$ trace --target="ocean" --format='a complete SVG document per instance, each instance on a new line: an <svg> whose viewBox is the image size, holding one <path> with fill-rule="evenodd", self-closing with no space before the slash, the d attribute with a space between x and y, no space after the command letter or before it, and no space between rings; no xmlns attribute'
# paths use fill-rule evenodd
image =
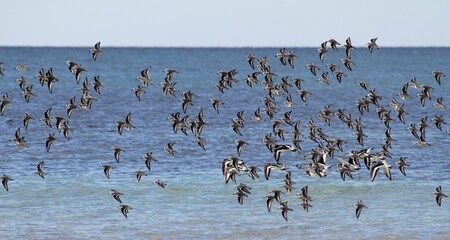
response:
<svg viewBox="0 0 450 240"><path fill-rule="evenodd" d="M433 106L437 98L443 97L443 103L449 105L450 76L444 77L440 86L431 73L434 69L450 74L450 48L379 48L370 54L364 46L352 51L352 72L339 61L346 56L344 47L335 52L331 47L322 64L315 48L286 48L295 53L294 68L282 65L276 56L279 48L111 48L104 46L96 61L92 60L88 47L70 48L36 47L0 47L0 59L5 69L0 79L0 96L7 94L10 101L0 119L0 174L10 175L9 191L0 188L0 234L3 239L210 239L286 239L307 238L344 239L441 239L450 237L450 199L444 197L440 208L433 193L441 185L443 193L450 194L450 159L446 151L450 148L449 124L443 124L441 132L431 120L439 115L447 122L450 117L448 108L438 109ZM362 168L343 181L337 169L339 155L345 158L351 151L372 147L372 154L381 151L387 127L379 120L374 103L369 105L369 112L360 113L355 102L367 95L372 88L382 98L378 103L391 113L391 157L385 159L392 167L392 181L385 177L381 169L374 182L361 159ZM299 121L302 134L301 150L282 152L280 161L291 171L294 190L288 194L283 187L284 171L273 170L268 181L263 171L265 163L275 163L274 156L262 141L263 137L273 132L271 120L279 120L289 110L293 121ZM295 105L289 107L283 104L288 93L273 97L278 109L272 119L262 110L266 107L262 100L269 95L263 84L247 85L243 79L259 69L252 69L245 57L250 53L259 58L267 57L275 85L287 76L292 86L287 88ZM309 176L295 166L309 164L305 159L319 144L309 139L307 124L310 119L331 139L344 139L343 151L336 150L333 157L328 155L326 177ZM235 183L230 180L226 185L221 169L222 161L230 156L237 156L235 142L239 139L248 142L239 157L245 164L258 166L260 178L253 180L242 170L236 178L237 183L246 183L252 190L241 206L237 200ZM66 64L69 59L80 64L88 71L81 73L81 83L87 76L89 83L97 75L104 86L99 95L89 84L89 92L95 99L91 109L75 109L69 119L65 107L74 96L80 102L82 83L78 84ZM206 140L205 151L197 144L188 124L187 136L180 131L174 133L169 117L175 112L197 122L200 109L204 112L205 125L201 137ZM333 113L342 108L355 119L361 117L365 137L363 146L358 143L355 132L333 115L329 126L317 116L327 104ZM423 108L417 95L421 90L409 87L410 99L401 100L397 94L414 76L419 84L432 86L431 99L427 99ZM69 142L54 126L50 128L40 120L51 107L51 116L61 115L68 121L71 129ZM271 213L266 210L266 197L272 189L283 190L281 197L293 211L289 211L287 222L282 216L279 203L274 201ZM426 141L431 146L417 146L417 140L406 128L417 122L427 116ZM46 71L51 67L57 80L52 93L35 78L41 67ZM237 70L235 77L239 80L222 93L215 87L221 79L219 71ZM141 83L136 79L149 66L152 84L145 88L140 102L132 90ZM164 69L177 69L171 80L175 84L176 96L164 95L161 85L166 75ZM26 103L16 79L25 76L35 95ZM312 208L305 212L296 196L304 186L308 186ZM109 193L111 189L120 190L122 203L131 206L127 218L122 214L117 202ZM305 79L301 86L311 92L304 104L291 78ZM135 128L118 133L116 120L123 121L129 112ZM241 110L245 123L239 136L229 125ZM403 124L390 104L394 96L407 113ZM292 126L282 123L279 127L285 131L285 141L273 134L278 144L290 144ZM346 75L339 84L326 63L335 63ZM183 92L190 91L195 94L185 114L182 109ZM12 140L18 127L27 147L17 147ZM148 171L142 157L150 151L156 160ZM407 157L406 177L402 174L396 164L400 157ZM357 220L353 204L360 200L366 205ZM34 174L40 161L44 161L45 180ZM56 136L50 151L46 152L45 138L52 133ZM21 118L26 112L34 118L26 130ZM216 114L210 100L214 96L223 102ZM111 149L115 145L123 149L118 164ZM261 108L262 122L251 121L256 108ZM320 69L315 77L306 66L314 62ZM164 149L170 141L174 143L175 155L170 155ZM102 164L111 164L110 180L103 173ZM317 81L323 72L328 72L329 85ZM148 174L137 182L134 174L137 169ZM369 83L368 91L354 83L359 80ZM20 64L27 64L29 71L19 71L14 68ZM158 178L167 184L164 189L153 183Z"/></svg>

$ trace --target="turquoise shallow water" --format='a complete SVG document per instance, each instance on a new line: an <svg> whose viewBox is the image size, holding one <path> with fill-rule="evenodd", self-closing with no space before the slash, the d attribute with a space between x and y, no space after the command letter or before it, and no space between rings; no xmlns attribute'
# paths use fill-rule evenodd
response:
<svg viewBox="0 0 450 240"><path fill-rule="evenodd" d="M331 239L347 239L386 238L403 239L444 238L449 236L450 199L444 198L439 208L432 193L439 184L445 193L450 194L449 134L445 132L450 126L443 125L444 132L439 131L430 120L437 114L449 121L449 109L436 109L431 105L441 96L447 105L450 91L449 77L444 77L440 86L429 72L436 69L449 74L450 48L382 48L370 55L364 48L355 49L352 56L353 71L348 71L338 60L344 56L343 48L326 56L322 65L314 48L291 49L297 54L295 69L281 65L275 56L279 49L265 48L105 48L95 63L91 60L88 48L0 48L0 62L4 62L5 72L0 78L0 95L8 93L11 103L0 118L0 172L12 177L8 192L0 188L0 234L10 239L25 238L77 239L158 238L273 238L321 237ZM389 102L413 76L419 83L433 86L432 99L422 108L416 95L419 91L410 88L411 99L403 101L407 113L405 126L397 119L391 123L393 141L389 162L393 167L393 180L389 181L381 173L373 183L366 168L354 174L354 178L343 182L335 168L331 168L323 179L306 176L294 165L306 163L302 157L318 144L305 138L300 153L282 153L282 161L291 169L295 188L293 193L281 195L293 210L289 215L289 222L285 222L276 202L271 213L267 213L264 196L272 189L282 189L284 173L274 172L269 181L262 178L253 181L243 173L236 179L252 187L252 193L240 206L234 194L236 190L234 183L224 184L220 161L230 155L236 155L235 140L242 139L248 142L241 155L246 164L253 164L262 169L265 163L275 161L261 140L273 130L268 115L262 114L266 121L259 123L250 120L256 108L265 108L261 100L268 95L261 84L249 88L242 80L223 94L213 87L219 80L218 71L236 69L239 80L253 72L244 57L249 53L260 57L267 55L276 83L284 76L304 78L306 82L302 85L311 92L307 105L303 104L294 88L290 88L296 106L289 108L284 106L285 96L275 98L280 109L273 119L278 119L292 109L292 120L300 120L303 133L307 136L306 122L311 118L332 138L339 137L347 141L343 153L336 152L336 157L360 148L352 131L333 116L330 127L315 117L328 103L333 110L344 108L355 117L360 116L354 103L368 92L356 85L355 80L364 80L384 98L379 103L390 110ZM65 106L74 95L79 101L80 87L64 63L72 59L89 69L81 78L99 75L103 84L102 95L91 92L96 99L91 110L75 110L70 120L71 140L67 141L55 128L50 128L37 120L31 121L27 130L22 126L21 115L28 113L37 119L42 118L45 110L52 106L52 115L58 114L66 117ZM194 105L188 107L187 114L194 119L202 106L207 124L202 135L207 141L205 152L194 141L194 135L174 134L167 118L174 112L181 112L181 93L187 90L195 92ZM383 143L385 127L378 118L372 105L362 117L366 135L365 146L378 151ZM416 140L405 128L428 115L427 140L432 146L420 147L415 144ZM347 75L340 85L330 72L331 86L316 81L328 62L335 62ZM153 85L146 89L140 103L131 89L139 84L136 78L147 66L152 66ZM41 67L51 68L58 79L52 95L33 78ZM173 79L178 93L177 97L163 95L159 84L163 81L165 67L179 70ZM152 170L137 183L133 174L136 169L146 170L142 156L152 150L158 162L152 164ZM305 184L309 186L313 206L308 213L298 206L296 195ZM37 96L26 103L15 80L21 76L27 78ZM108 194L112 187L124 193L121 200L132 207L126 220L123 216L116 201ZM241 131L243 136L236 135L228 126L238 111L244 111L246 126ZM115 120L123 119L128 112L132 113L133 124L137 127L118 135ZM19 126L28 144L27 148L17 148L10 140ZM410 164L405 178L394 164L403 155ZM364 209L359 220L355 218L353 203L361 199L369 208ZM116 163L111 148L115 143L124 149L120 163ZM43 138L53 132L57 139L47 154ZM220 114L215 113L209 100L218 96L225 104L220 106ZM41 160L48 175L43 179L33 175ZM321 69L317 77L313 76L305 66L314 61ZM105 177L100 165L106 163L113 165L110 180ZM176 156L169 155L163 150L168 142L175 142ZM31 71L19 72L13 68L20 63L27 63ZM151 182L159 178L168 184L165 190ZM336 158L328 160L330 165L339 163ZM283 125L285 131L291 131L291 126Z"/></svg>

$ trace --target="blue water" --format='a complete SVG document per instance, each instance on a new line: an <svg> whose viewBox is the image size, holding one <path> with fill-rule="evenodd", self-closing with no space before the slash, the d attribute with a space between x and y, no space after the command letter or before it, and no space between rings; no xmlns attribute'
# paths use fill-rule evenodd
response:
<svg viewBox="0 0 450 240"><path fill-rule="evenodd" d="M0 48L0 62L4 62L5 72L0 78L0 95L8 93L11 103L0 118L0 171L14 179L9 184L9 191L0 188L0 235L9 239L25 238L76 239L159 238L176 239L192 237L199 238L278 238L285 239L318 237L332 239L392 238L397 239L441 239L450 236L450 199L444 198L439 208L432 193L441 184L444 193L450 194L450 165L447 151L450 141L447 123L440 132L430 120L437 114L449 121L449 109L436 109L432 105L438 97L444 97L444 104L449 105L450 77L442 77L442 85L438 85L430 73L434 69L450 74L450 48L381 48L370 55L366 49L357 48L352 53L353 71L348 71L339 61L345 54L344 48L325 56L324 64L320 62L315 48L287 49L296 52L295 69L282 65L275 56L279 49L271 48L105 48L95 63L91 60L88 48ZM286 95L275 97L279 110L274 119L280 119L285 112L292 110L292 120L301 120L301 129L305 137L300 154L289 152L282 153L281 160L292 172L295 190L291 193L282 195L292 209L287 223L283 218L276 202L271 213L266 212L265 197L271 189L282 189L284 172L273 172L269 182L262 177L253 182L244 172L236 179L250 186L253 192L240 206L234 193L236 189L234 183L225 184L221 171L221 160L236 153L235 140L240 139L248 142L241 155L246 164L253 164L263 170L263 165L275 160L262 141L263 136L273 131L268 115L261 111L265 121L259 123L251 121L254 110L265 107L261 100L268 95L262 85L247 86L242 80L223 94L213 87L219 80L218 70L237 69L239 80L254 72L244 58L249 52L259 57L267 56L277 84L284 75L306 79L303 87L311 92L306 106L293 86L290 90L296 105L290 108L283 105ZM307 177L294 165L307 163L302 157L318 145L307 138L308 132L306 125L310 118L331 138L345 139L344 152L336 152L336 157L361 148L351 130L334 116L330 127L315 117L326 104L333 110L343 108L355 118L360 115L354 102L368 93L356 85L355 80L364 80L384 98L379 103L389 110L390 99L395 96L408 113L404 126L392 110L392 137L398 140L392 143L392 159L386 159L392 166L393 181L389 181L381 173L373 183L366 168L354 173L354 179L342 181L335 167L328 170L326 178ZM67 141L54 127L50 128L40 121L45 110L52 107L52 116L58 114L67 118L65 106L74 95L79 102L80 87L66 65L67 60L76 61L89 70L81 76L91 79L98 74L104 86L100 96L91 89L91 94L97 99L90 110L75 110L70 118L71 140ZM195 92L194 104L186 110L191 119L195 119L202 106L207 124L201 136L207 140L205 152L196 144L192 134L174 133L167 118L174 112L181 112L181 93L188 90ZM370 112L362 114L366 147L374 147L373 153L380 150L386 128L378 119L374 106L370 105ZM400 100L397 94L412 77L417 77L419 84L431 85L435 89L423 108L420 104L416 89L408 89L412 99ZM415 139L405 128L415 122L428 115L427 140L432 146L418 147ZM138 102L132 89L140 83L135 78L148 66L152 66L151 77L153 83ZM331 85L326 85L317 81L329 62L336 63L347 75L340 85L330 72ZM46 70L51 67L58 80L51 95L34 77L42 66ZM161 86L166 68L179 70L173 77L178 97L163 96ZM305 184L309 186L313 206L308 213L300 207L296 195ZM16 81L21 75L27 78L37 96L26 103ZM157 160L140 182L136 182L133 171L146 169L142 156L151 151ZM117 203L108 193L112 187L124 193L121 200L132 207L126 220L121 213ZM118 135L114 120L123 120L130 111L136 128ZM228 126L238 111L244 111L246 126L240 130L244 136L239 136ZM27 148L19 148L9 141L18 127L28 144ZM410 165L406 177L401 174L395 163L403 155ZM358 221L352 204L361 199L367 206ZM45 152L45 137L52 132L57 138L49 152ZM124 150L120 163L116 163L111 147L117 144ZM45 180L34 175L37 164L44 159ZM209 101L214 96L224 101L217 115ZM316 78L304 65L315 62L321 69ZM27 113L34 117L27 130L22 126L21 116ZM100 166L105 163L113 165L110 179L106 178ZM168 142L175 142L176 157L163 150ZM22 72L15 70L15 65L27 63L30 71ZM156 178L168 183L165 190L152 183ZM337 157L326 162L337 165ZM282 125L287 133L293 127ZM286 144L292 135L286 134Z"/></svg>

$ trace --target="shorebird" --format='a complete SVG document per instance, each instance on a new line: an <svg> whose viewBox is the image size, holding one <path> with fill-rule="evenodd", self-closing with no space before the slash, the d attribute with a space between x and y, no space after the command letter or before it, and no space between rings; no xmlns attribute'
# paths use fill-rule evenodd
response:
<svg viewBox="0 0 450 240"><path fill-rule="evenodd" d="M1 180L2 178L2 184L6 190L7 191L9 191L8 184L9 181L14 181L14 180L5 174L4 173L2 177L0 177Z"/></svg>
<svg viewBox="0 0 450 240"><path fill-rule="evenodd" d="M168 143L166 148L164 148L164 152L165 151L174 156L175 156L176 151L174 150L173 145L176 143L172 142L170 142Z"/></svg>
<svg viewBox="0 0 450 240"><path fill-rule="evenodd" d="M120 156L121 152L124 152L124 150L123 150L119 147L116 145L114 145L111 149L113 152L114 150L114 157L118 164L120 161Z"/></svg>
<svg viewBox="0 0 450 240"><path fill-rule="evenodd" d="M329 52L327 48L326 47L328 41L326 41L322 43L320 48L317 49L317 51L319 54L319 58L322 63L323 63L325 54L329 54Z"/></svg>
<svg viewBox="0 0 450 240"><path fill-rule="evenodd" d="M327 78L328 72L324 72L323 74L322 72L321 78L317 79L318 82L324 83L328 85L330 85L331 81Z"/></svg>
<svg viewBox="0 0 450 240"><path fill-rule="evenodd" d="M354 64L349 58L343 58L340 60L348 70L352 71L352 69L351 65L355 65Z"/></svg>
<svg viewBox="0 0 450 240"><path fill-rule="evenodd" d="M440 97L436 99L436 103L433 104L434 107L440 109L447 108L443 103L443 97Z"/></svg>
<svg viewBox="0 0 450 240"><path fill-rule="evenodd" d="M443 193L441 187L442 186L438 186L436 189L436 191L431 195L436 195L436 201L439 207L440 205L441 207L441 203L442 197L449 197Z"/></svg>
<svg viewBox="0 0 450 240"><path fill-rule="evenodd" d="M163 188L165 188L165 187L167 184L162 181L158 179L154 181L153 182L153 183Z"/></svg>
<svg viewBox="0 0 450 240"><path fill-rule="evenodd" d="M99 75L95 76L94 75L93 80L95 81L91 82L91 86L92 84L94 88L94 92L95 90L100 96L101 94L100 89L105 86L100 82L100 76Z"/></svg>
<svg viewBox="0 0 450 240"><path fill-rule="evenodd" d="M278 208L282 210L282 215L286 222L288 221L288 213L289 211L293 211L293 209L292 209L287 206L288 202L289 201L286 201L279 204L282 205Z"/></svg>
<svg viewBox="0 0 450 240"><path fill-rule="evenodd" d="M445 124L447 123L445 121L441 115L437 116L436 115L433 119L432 117L432 121L439 130L442 131L442 126L440 125Z"/></svg>
<svg viewBox="0 0 450 240"><path fill-rule="evenodd" d="M8 98L8 94L6 93L5 93L2 98L1 100L0 109L0 116L3 116L4 112L6 108L6 107L10 102Z"/></svg>
<svg viewBox="0 0 450 240"><path fill-rule="evenodd" d="M273 150L274 158L278 164L279 161L281 156L281 152L288 151L296 152L297 150L296 148L288 144L280 145L275 144Z"/></svg>
<svg viewBox="0 0 450 240"><path fill-rule="evenodd" d="M140 102L141 100L141 94L146 92L144 90L139 84L138 86L133 88L133 92L134 90L135 95Z"/></svg>
<svg viewBox="0 0 450 240"><path fill-rule="evenodd" d="M217 98L213 97L215 98L211 98L210 100L213 105L213 107L217 114L219 114L219 105L222 105L223 103L222 101Z"/></svg>
<svg viewBox="0 0 450 240"><path fill-rule="evenodd" d="M293 51L289 51L289 52L285 54L285 56L287 60L289 65L293 68L294 68L295 62L294 64L294 60L296 57L295 53Z"/></svg>
<svg viewBox="0 0 450 240"><path fill-rule="evenodd" d="M130 209L132 209L130 206L122 204L121 204L117 207L120 207L122 213L125 217L126 219L129 212Z"/></svg>
<svg viewBox="0 0 450 240"><path fill-rule="evenodd" d="M254 112L254 116L252 118L253 121L259 122L263 121L263 119L260 113L260 108L256 108L258 109Z"/></svg>
<svg viewBox="0 0 450 240"><path fill-rule="evenodd" d="M314 64L315 63L309 63L311 64L307 64L306 66L311 72L315 77L316 75L318 70L319 70L321 69Z"/></svg>
<svg viewBox="0 0 450 240"><path fill-rule="evenodd" d="M45 175L47 174L43 171L43 167L44 161L41 161L37 166L37 170L34 174L44 179L44 175Z"/></svg>
<svg viewBox="0 0 450 240"><path fill-rule="evenodd" d="M18 65L14 68L18 71L23 72L25 71L29 71L28 65L23 63Z"/></svg>
<svg viewBox="0 0 450 240"><path fill-rule="evenodd" d="M248 197L249 196L245 193L241 191L237 191L233 194L236 195L237 195L238 199L238 203L241 205L243 205L243 201L244 197Z"/></svg>
<svg viewBox="0 0 450 240"><path fill-rule="evenodd" d="M4 65L4 62L0 62L0 75L4 76L4 71L5 69L3 65Z"/></svg>
<svg viewBox="0 0 450 240"><path fill-rule="evenodd" d="M435 79L438 83L440 86L441 84L441 77L446 77L446 75L442 72L441 72L438 70L434 70L430 73L434 75Z"/></svg>
<svg viewBox="0 0 450 240"><path fill-rule="evenodd" d="M29 122L30 120L34 120L34 118L30 115L26 113L26 114L22 116L23 126L24 124L25 129L28 129Z"/></svg>
<svg viewBox="0 0 450 240"><path fill-rule="evenodd" d="M140 76L136 77L136 79L142 83L144 87L148 87L149 84L152 85L150 77L151 66L147 68L143 70L142 69Z"/></svg>
<svg viewBox="0 0 450 240"><path fill-rule="evenodd" d="M381 161L376 161L372 162L370 169L370 173L371 181L373 182L375 179L377 174L380 169L384 169L383 170L387 178L389 178L389 180L392 180L391 170L391 165L390 165L385 161L387 160L379 160Z"/></svg>
<svg viewBox="0 0 450 240"><path fill-rule="evenodd" d="M363 203L360 199L359 201L353 204L354 207L355 205L356 211L355 209L357 219L359 219L361 213L363 208L367 208L367 206L363 204Z"/></svg>
<svg viewBox="0 0 450 240"><path fill-rule="evenodd" d="M142 157L145 161L145 164L149 171L151 171L151 163L152 161L157 162L157 161L153 156L153 152L150 152L146 153L146 155Z"/></svg>
<svg viewBox="0 0 450 240"><path fill-rule="evenodd" d="M101 166L103 169L105 175L109 180L110 178L110 169L112 169L112 166L108 164L102 164Z"/></svg>
<svg viewBox="0 0 450 240"><path fill-rule="evenodd" d="M351 40L351 39L349 36L346 40L346 44L345 42L344 46L346 49L346 55L348 59L351 59L351 51L356 47L353 47Z"/></svg>
<svg viewBox="0 0 450 240"><path fill-rule="evenodd" d="M243 183L239 183L237 187L237 189L239 192L248 193L246 194L251 194L250 190L252 189L252 188Z"/></svg>
<svg viewBox="0 0 450 240"><path fill-rule="evenodd" d="M283 66L287 65L286 59L285 48L282 48L278 51L280 52L276 54L276 56L280 61Z"/></svg>
<svg viewBox="0 0 450 240"><path fill-rule="evenodd" d="M264 197L267 198L266 201L266 205L268 212L271 212L272 205L273 201L275 198L275 196L273 195L268 195Z"/></svg>
<svg viewBox="0 0 450 240"><path fill-rule="evenodd" d="M283 164L279 163L268 163L264 165L264 173L266 180L269 180L270 175L272 170L285 170L289 169Z"/></svg>
<svg viewBox="0 0 450 240"><path fill-rule="evenodd" d="M96 60L98 56L98 55L102 54L102 52L100 48L100 46L101 42L97 42L94 46L94 48L89 50L91 51L90 52L94 61L96 61Z"/></svg>
<svg viewBox="0 0 450 240"><path fill-rule="evenodd" d="M206 150L205 145L207 143L205 139L201 137L197 137L194 141L196 143L204 150Z"/></svg>
<svg viewBox="0 0 450 240"><path fill-rule="evenodd" d="M409 166L411 166L406 162L406 158L408 157L400 157L400 159L396 164L399 168L399 169L404 176L406 176L405 168Z"/></svg>
<svg viewBox="0 0 450 240"><path fill-rule="evenodd" d="M141 182L140 181L142 177L142 176L146 176L148 175L144 172L140 170L137 170L133 173L135 173L135 175L137 182Z"/></svg>
<svg viewBox="0 0 450 240"><path fill-rule="evenodd" d="M55 136L54 138L54 133L51 133L45 138L46 142L46 151L49 152L51 147L54 140L56 140Z"/></svg>
<svg viewBox="0 0 450 240"><path fill-rule="evenodd" d="M329 42L332 49L336 51L338 51L337 45L342 45L334 39L330 39L330 40L327 41Z"/></svg>
<svg viewBox="0 0 450 240"><path fill-rule="evenodd" d="M75 75L75 79L77 83L78 84L79 84L82 71L83 72L84 72L88 71L79 64L73 61L69 60L70 61L66 61L66 63L69 67L69 71L73 74Z"/></svg>
<svg viewBox="0 0 450 240"><path fill-rule="evenodd" d="M237 146L237 152L238 156L240 156L243 148L246 144L247 145L249 144L245 141L241 140L236 140L235 142Z"/></svg>
<svg viewBox="0 0 450 240"><path fill-rule="evenodd" d="M367 42L368 49L370 54L371 53L373 53L371 52L375 49L379 49L379 48L376 42L377 38L372 38L368 44Z"/></svg>
<svg viewBox="0 0 450 240"><path fill-rule="evenodd" d="M133 129L131 128L136 128L131 122L131 112L129 112L125 118L125 121L117 120L114 122L118 125L117 128L119 135L122 135L123 129L128 130Z"/></svg>
<svg viewBox="0 0 450 240"><path fill-rule="evenodd" d="M120 203L122 203L121 199L120 198L121 195L123 195L122 193L115 189L111 189L110 193L108 194L110 195L117 201Z"/></svg>
<svg viewBox="0 0 450 240"><path fill-rule="evenodd" d="M251 179L254 180L255 180L255 176L257 178L259 178L258 171L261 170L257 167L253 165L248 165L247 167L248 171L247 172Z"/></svg>
<svg viewBox="0 0 450 240"><path fill-rule="evenodd" d="M256 57L252 54L247 54L245 58L246 58L249 64L252 68L253 69L255 69L255 62L258 61L258 58Z"/></svg>
<svg viewBox="0 0 450 240"><path fill-rule="evenodd" d="M368 84L365 82L361 80L357 80L356 83L357 84L366 90L368 90L369 84Z"/></svg>

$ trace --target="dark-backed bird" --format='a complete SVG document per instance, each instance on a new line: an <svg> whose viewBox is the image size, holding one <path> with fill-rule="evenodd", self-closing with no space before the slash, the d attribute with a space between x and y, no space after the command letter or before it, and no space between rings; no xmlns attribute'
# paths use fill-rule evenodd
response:
<svg viewBox="0 0 450 240"><path fill-rule="evenodd" d="M449 197L443 193L441 187L442 186L438 186L436 189L436 191L432 194L435 195L436 195L436 201L439 207L440 205L441 207L441 203L442 197Z"/></svg>
<svg viewBox="0 0 450 240"><path fill-rule="evenodd" d="M118 207L120 208L122 213L125 217L126 219L129 212L130 209L133 209L129 206L124 204L120 204Z"/></svg>
<svg viewBox="0 0 450 240"><path fill-rule="evenodd" d="M2 174L4 175L0 177L1 180L2 178L2 184L7 192L8 190L9 192L8 182L11 181L15 181L7 175L6 174Z"/></svg>
<svg viewBox="0 0 450 240"><path fill-rule="evenodd" d="M99 54L102 54L102 49L101 51L100 46L101 42L97 42L94 46L94 48L92 49L90 49L90 54L91 52L92 58L95 62Z"/></svg>
<svg viewBox="0 0 450 240"><path fill-rule="evenodd" d="M47 174L43 171L43 167L44 161L41 161L37 166L37 171L35 172L35 176L36 175L44 179L44 175L45 175Z"/></svg>
<svg viewBox="0 0 450 240"><path fill-rule="evenodd" d="M359 218L363 208L367 208L367 206L363 204L363 203L360 199L359 201L353 204L356 209L355 210L356 216L358 220Z"/></svg>
<svg viewBox="0 0 450 240"><path fill-rule="evenodd" d="M117 201L120 203L122 203L121 199L120 198L121 194L122 195L124 194L115 189L111 189L110 193L108 194L110 195Z"/></svg>

